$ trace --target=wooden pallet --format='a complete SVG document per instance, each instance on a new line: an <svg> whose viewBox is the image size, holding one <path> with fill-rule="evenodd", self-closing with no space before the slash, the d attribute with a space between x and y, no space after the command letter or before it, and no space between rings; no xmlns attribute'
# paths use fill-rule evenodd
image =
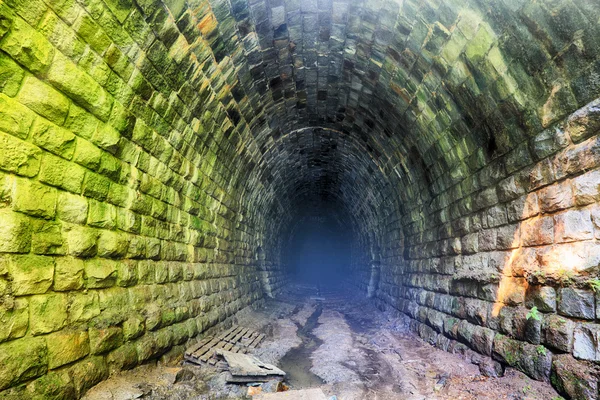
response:
<svg viewBox="0 0 600 400"><path fill-rule="evenodd" d="M220 349L234 353L242 353L244 354L253 349L264 339L265 335L244 327L234 325L234 326L218 335L213 337L207 337L187 349L184 355L185 360L200 365L203 363L207 363L214 366L218 360L214 357L216 350Z"/></svg>

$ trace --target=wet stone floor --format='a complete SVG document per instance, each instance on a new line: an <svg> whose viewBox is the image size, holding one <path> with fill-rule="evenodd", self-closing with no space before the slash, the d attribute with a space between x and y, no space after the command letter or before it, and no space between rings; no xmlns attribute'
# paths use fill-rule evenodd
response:
<svg viewBox="0 0 600 400"><path fill-rule="evenodd" d="M372 302L362 297L351 297L352 290L348 288L321 290L316 286L299 284L290 287L279 299L266 301L259 309L246 309L236 315L234 323L266 333L267 337L253 353L261 361L274 364L286 372L285 383L292 389L320 388L328 397L335 396L338 400L433 399L562 399L549 384L532 380L518 371L508 368L503 377L489 378L481 375L478 367L467 360L465 356L441 351L424 342L408 330L404 321L376 308ZM226 383L226 374L208 366L201 367L184 363L176 356L120 373L91 389L84 398L88 400L163 399L251 399L246 385Z"/></svg>

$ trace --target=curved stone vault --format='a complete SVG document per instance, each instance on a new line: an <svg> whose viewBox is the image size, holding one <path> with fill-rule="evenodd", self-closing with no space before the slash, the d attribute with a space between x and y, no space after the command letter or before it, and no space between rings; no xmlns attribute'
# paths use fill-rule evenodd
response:
<svg viewBox="0 0 600 400"><path fill-rule="evenodd" d="M289 280L283 251L294 226L309 217L331 217L352 234L352 259L347 278L382 307L405 313L420 336L444 350L458 342L540 380L550 380L560 392L573 398L597 398L600 302L597 295L600 258L600 8L595 0L2 0L0 4L0 311L0 376L0 395L41 394L57 378L68 395L78 396L111 373L156 358L268 295L277 295ZM542 318L528 318L534 306Z"/></svg>

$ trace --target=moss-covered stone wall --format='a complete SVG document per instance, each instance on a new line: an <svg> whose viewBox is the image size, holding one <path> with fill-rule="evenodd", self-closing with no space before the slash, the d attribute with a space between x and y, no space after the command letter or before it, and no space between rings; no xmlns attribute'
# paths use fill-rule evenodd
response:
<svg viewBox="0 0 600 400"><path fill-rule="evenodd" d="M573 398L595 392L598 346L595 284L598 272L598 98L600 94L600 9L590 0L441 0L0 0L0 321L0 366L0 394L18 397L50 397L53 391L75 397L112 372L155 358L266 295L275 296L288 281L282 250L288 233L307 215L327 214L352 232L352 261L346 277L362 291L413 319L412 328L443 349L473 349L540 379L553 379L554 385ZM586 377L568 378L576 365Z"/></svg>

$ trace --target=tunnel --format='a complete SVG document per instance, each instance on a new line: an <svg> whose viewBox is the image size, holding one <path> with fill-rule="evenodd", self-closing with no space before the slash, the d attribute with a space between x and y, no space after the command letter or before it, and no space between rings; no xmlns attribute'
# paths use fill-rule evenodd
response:
<svg viewBox="0 0 600 400"><path fill-rule="evenodd" d="M330 293L348 294L347 306L368 307L402 321L413 341L436 351L467 354L496 370L514 370L570 399L598 399L600 369L600 4L593 0L0 0L0 399L78 399L100 382L168 355L181 355L189 343L226 327L247 310L287 299L291 289L312 288L305 301L320 302L325 317Z"/></svg>

